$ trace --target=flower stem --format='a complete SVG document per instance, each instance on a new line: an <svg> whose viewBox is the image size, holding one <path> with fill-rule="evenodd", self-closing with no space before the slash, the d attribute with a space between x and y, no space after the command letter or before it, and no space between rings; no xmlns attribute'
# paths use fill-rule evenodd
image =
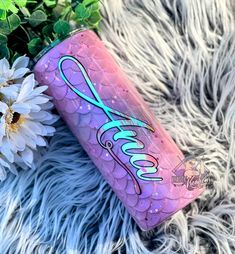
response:
<svg viewBox="0 0 235 254"><path fill-rule="evenodd" d="M20 26L20 27L25 33L28 39L29 42L31 39L29 34L25 28L21 25Z"/></svg>

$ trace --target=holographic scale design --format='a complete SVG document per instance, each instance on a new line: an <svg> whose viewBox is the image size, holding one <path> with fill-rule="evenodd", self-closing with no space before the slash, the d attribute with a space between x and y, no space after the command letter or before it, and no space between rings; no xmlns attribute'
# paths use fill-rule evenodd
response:
<svg viewBox="0 0 235 254"><path fill-rule="evenodd" d="M188 189L186 184L178 185L171 183L177 165L184 160L184 156L169 135L162 127L132 84L121 69L115 62L101 41L93 31L86 30L78 32L61 42L45 54L36 64L34 70L38 82L43 85L48 85L48 94L53 97L55 106L60 114L85 150L139 226L144 230L152 229L177 211L181 209L198 197L205 190L203 186Z"/></svg>

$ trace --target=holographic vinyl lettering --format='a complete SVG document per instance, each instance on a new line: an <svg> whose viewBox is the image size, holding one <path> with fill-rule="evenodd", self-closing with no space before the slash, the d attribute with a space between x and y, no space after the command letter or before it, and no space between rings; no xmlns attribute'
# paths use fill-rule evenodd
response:
<svg viewBox="0 0 235 254"><path fill-rule="evenodd" d="M139 139L135 128L143 128L152 133L154 132L154 128L147 123L118 111L105 105L96 90L95 87L81 62L73 56L66 55L61 57L58 63L59 72L63 80L68 87L81 98L103 111L109 120L98 128L96 136L97 141L101 147L105 149L121 167L127 171L133 181L136 193L140 196L141 192L140 185L138 179L146 181L162 181L163 177L156 176L159 164L157 158L147 153L144 153L145 144ZM83 93L72 84L66 76L64 71L63 64L66 61L71 61L71 64L75 64L81 73L93 97L90 97ZM136 170L135 175L129 168L113 151L114 143L118 141L122 141L121 150L124 155L128 156L130 165ZM116 131L112 137L112 140L108 140L104 141L104 134L111 131L115 130Z"/></svg>

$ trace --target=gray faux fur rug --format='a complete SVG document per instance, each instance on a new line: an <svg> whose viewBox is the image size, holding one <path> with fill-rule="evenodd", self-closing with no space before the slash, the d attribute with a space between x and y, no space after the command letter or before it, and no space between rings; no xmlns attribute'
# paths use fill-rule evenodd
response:
<svg viewBox="0 0 235 254"><path fill-rule="evenodd" d="M108 254L113 252L133 254L152 253L179 253L196 254L235 253L235 177L234 173L235 157L235 22L232 10L235 5L228 0L116 0L111 1L103 0L102 5L104 19L100 35L112 54L134 82L162 124L170 133L178 145L186 155L203 153L206 165L210 172L210 182L204 194L194 202L151 232L141 232L104 180L98 171L67 128L62 122L58 122L56 135L49 142L48 148L41 151L36 170L21 171L18 177L11 175L0 186L0 254L25 254L48 253L85 254L89 253Z"/></svg>

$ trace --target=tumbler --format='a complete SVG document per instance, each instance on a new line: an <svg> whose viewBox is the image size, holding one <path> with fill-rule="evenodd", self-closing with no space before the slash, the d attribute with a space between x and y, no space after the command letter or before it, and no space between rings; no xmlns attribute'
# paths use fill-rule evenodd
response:
<svg viewBox="0 0 235 254"><path fill-rule="evenodd" d="M53 97L54 104L59 113L113 190L142 230L148 230L152 229L198 197L204 190L205 171L195 159L187 160L169 135L156 119L135 87L120 68L97 35L93 31L84 29L73 32L68 37L54 43L37 57L34 72L37 80L40 84L48 86L48 94Z"/></svg>

